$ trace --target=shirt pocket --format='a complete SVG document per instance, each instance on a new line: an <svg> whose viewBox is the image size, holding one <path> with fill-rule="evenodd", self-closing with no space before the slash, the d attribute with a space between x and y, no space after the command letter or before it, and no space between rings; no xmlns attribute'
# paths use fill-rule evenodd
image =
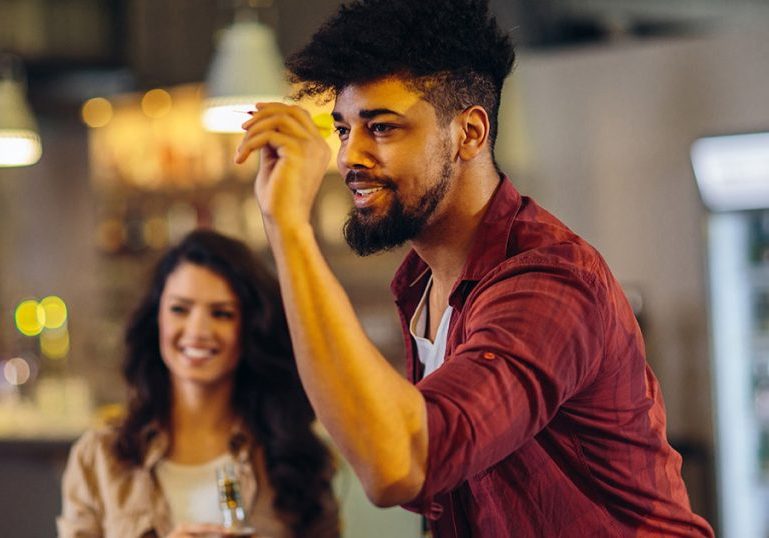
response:
<svg viewBox="0 0 769 538"><path fill-rule="evenodd" d="M150 512L130 513L125 512L106 517L104 523L104 538L155 538L157 537Z"/></svg>

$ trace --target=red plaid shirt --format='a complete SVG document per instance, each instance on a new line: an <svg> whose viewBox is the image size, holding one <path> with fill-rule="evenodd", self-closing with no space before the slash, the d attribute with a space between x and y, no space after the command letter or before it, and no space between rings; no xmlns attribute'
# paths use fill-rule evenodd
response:
<svg viewBox="0 0 769 538"><path fill-rule="evenodd" d="M426 514L437 537L463 537L714 536L706 521L692 512L680 472L681 458L666 442L664 405L657 380L646 363L643 339L623 292L598 252L529 198L520 196L509 180L504 177L477 231L471 253L448 301L454 307L443 366L416 384L427 403L429 442L428 466L423 490L406 508ZM423 376L407 326L423 293L429 274L428 266L412 251L407 256L392 283L406 338L408 375L413 382Z"/></svg>

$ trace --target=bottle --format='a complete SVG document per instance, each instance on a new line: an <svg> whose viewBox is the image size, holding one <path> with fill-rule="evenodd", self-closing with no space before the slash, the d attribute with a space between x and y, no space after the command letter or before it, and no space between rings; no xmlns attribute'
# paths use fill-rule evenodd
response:
<svg viewBox="0 0 769 538"><path fill-rule="evenodd" d="M229 529L238 529L246 527L245 514L240 493L240 489L233 463L226 463L216 468L216 474L219 505L222 516L222 522L223 526Z"/></svg>

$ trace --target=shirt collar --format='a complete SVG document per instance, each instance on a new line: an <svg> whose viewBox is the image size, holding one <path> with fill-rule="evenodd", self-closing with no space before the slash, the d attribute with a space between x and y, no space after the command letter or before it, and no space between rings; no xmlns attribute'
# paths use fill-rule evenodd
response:
<svg viewBox="0 0 769 538"><path fill-rule="evenodd" d="M470 281L477 282L496 266L509 257L508 246L512 227L521 205L521 196L506 176L502 176L497 189L475 233L472 246L466 262L458 281Z"/></svg>
<svg viewBox="0 0 769 538"><path fill-rule="evenodd" d="M139 434L142 446L146 447L143 465L144 469L150 469L155 466L160 459L167 453L170 444L167 432L163 429L156 420L143 427Z"/></svg>
<svg viewBox="0 0 769 538"><path fill-rule="evenodd" d="M476 282L496 266L509 256L508 247L512 227L522 203L521 196L507 177L502 175L499 184L475 233L471 249L464 267L456 284L455 289L464 281ZM411 288L426 281L430 272L429 267L412 248L406 256L391 283L391 289L396 298L401 297Z"/></svg>

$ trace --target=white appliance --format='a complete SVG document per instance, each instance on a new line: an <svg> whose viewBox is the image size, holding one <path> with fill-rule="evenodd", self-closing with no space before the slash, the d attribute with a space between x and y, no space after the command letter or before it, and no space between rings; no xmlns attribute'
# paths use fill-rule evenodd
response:
<svg viewBox="0 0 769 538"><path fill-rule="evenodd" d="M691 154L694 171L703 201L709 210L707 227L712 363L716 425L716 473L721 537L726 538L769 538L769 132L701 138L693 144Z"/></svg>

